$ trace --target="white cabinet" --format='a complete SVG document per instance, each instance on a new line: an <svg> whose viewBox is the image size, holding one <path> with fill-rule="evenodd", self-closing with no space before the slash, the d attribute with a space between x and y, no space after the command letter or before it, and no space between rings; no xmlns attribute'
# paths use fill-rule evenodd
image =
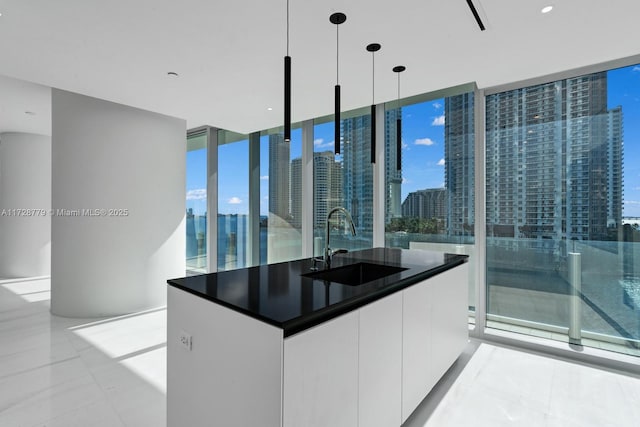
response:
<svg viewBox="0 0 640 427"><path fill-rule="evenodd" d="M431 312L433 304L431 283L435 277L414 285L403 291L403 305L402 372L402 419L403 423L429 392L437 380L433 379L430 372L431 342Z"/></svg>
<svg viewBox="0 0 640 427"><path fill-rule="evenodd" d="M356 310L288 338L284 339L283 426L288 427L343 427L353 427L358 425L358 311Z"/></svg>
<svg viewBox="0 0 640 427"><path fill-rule="evenodd" d="M413 286L403 291L402 388L402 423L406 420L461 353L468 340L468 266L467 263L446 271Z"/></svg>
<svg viewBox="0 0 640 427"><path fill-rule="evenodd" d="M401 422L401 380L402 358L402 292L398 292L385 298L360 308L359 330L359 426L366 427L380 427L399 426Z"/></svg>
<svg viewBox="0 0 640 427"><path fill-rule="evenodd" d="M437 382L444 374L461 353L468 342L468 288L466 284L468 277L468 263L456 268L452 269L435 276L430 285L434 303L431 308L431 329L430 333L433 346L429 365Z"/></svg>

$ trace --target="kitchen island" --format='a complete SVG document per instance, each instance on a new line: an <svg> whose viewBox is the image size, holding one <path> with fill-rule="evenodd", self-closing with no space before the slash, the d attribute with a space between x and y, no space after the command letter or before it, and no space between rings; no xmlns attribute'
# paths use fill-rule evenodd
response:
<svg viewBox="0 0 640 427"><path fill-rule="evenodd" d="M312 271L314 261L306 259L170 280L168 290L168 357L168 425L273 426L390 426L402 424L459 355L467 341L467 260L465 256L426 251L374 248L335 256L329 273Z"/></svg>

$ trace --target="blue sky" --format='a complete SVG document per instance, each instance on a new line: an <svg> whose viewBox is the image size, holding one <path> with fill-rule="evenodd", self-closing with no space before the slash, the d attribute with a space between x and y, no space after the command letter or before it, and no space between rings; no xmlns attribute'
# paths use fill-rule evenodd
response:
<svg viewBox="0 0 640 427"><path fill-rule="evenodd" d="M427 188L440 188L444 186L444 99L403 107L403 173L402 200L410 192ZM640 66L631 66L608 72L608 107L612 108L621 105L623 110L624 144L624 197L623 216L640 216ZM248 213L248 141L223 145L219 149L219 212L224 213ZM206 209L206 161L205 150L187 152L187 208L193 208L195 213L202 214ZM261 137L261 214L266 215L268 211L268 137ZM333 122L328 122L314 127L314 151L333 150ZM301 156L301 129L293 129L292 134L291 159Z"/></svg>

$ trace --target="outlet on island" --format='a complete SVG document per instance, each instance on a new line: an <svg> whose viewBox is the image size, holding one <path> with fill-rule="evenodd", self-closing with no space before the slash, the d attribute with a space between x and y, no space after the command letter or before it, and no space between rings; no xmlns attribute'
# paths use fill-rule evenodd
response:
<svg viewBox="0 0 640 427"><path fill-rule="evenodd" d="M192 347L192 336L186 332L184 331L180 331L179 338L180 345L184 348L189 351L191 351Z"/></svg>

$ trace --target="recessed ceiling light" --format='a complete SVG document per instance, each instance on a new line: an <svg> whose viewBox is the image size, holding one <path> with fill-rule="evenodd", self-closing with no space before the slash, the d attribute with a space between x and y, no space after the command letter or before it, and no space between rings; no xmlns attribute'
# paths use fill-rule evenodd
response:
<svg viewBox="0 0 640 427"><path fill-rule="evenodd" d="M272 107L268 107L267 109L268 111L272 111L274 109Z"/></svg>
<svg viewBox="0 0 640 427"><path fill-rule="evenodd" d="M31 115L32 116L36 115L36 113L32 111L25 111L26 116L27 115Z"/></svg>
<svg viewBox="0 0 640 427"><path fill-rule="evenodd" d="M545 14L551 12L553 10L553 6L552 5L548 5L541 9L541 13Z"/></svg>
<svg viewBox="0 0 640 427"><path fill-rule="evenodd" d="M167 75L173 77L177 77L179 76L178 73L174 72L167 72Z"/></svg>

